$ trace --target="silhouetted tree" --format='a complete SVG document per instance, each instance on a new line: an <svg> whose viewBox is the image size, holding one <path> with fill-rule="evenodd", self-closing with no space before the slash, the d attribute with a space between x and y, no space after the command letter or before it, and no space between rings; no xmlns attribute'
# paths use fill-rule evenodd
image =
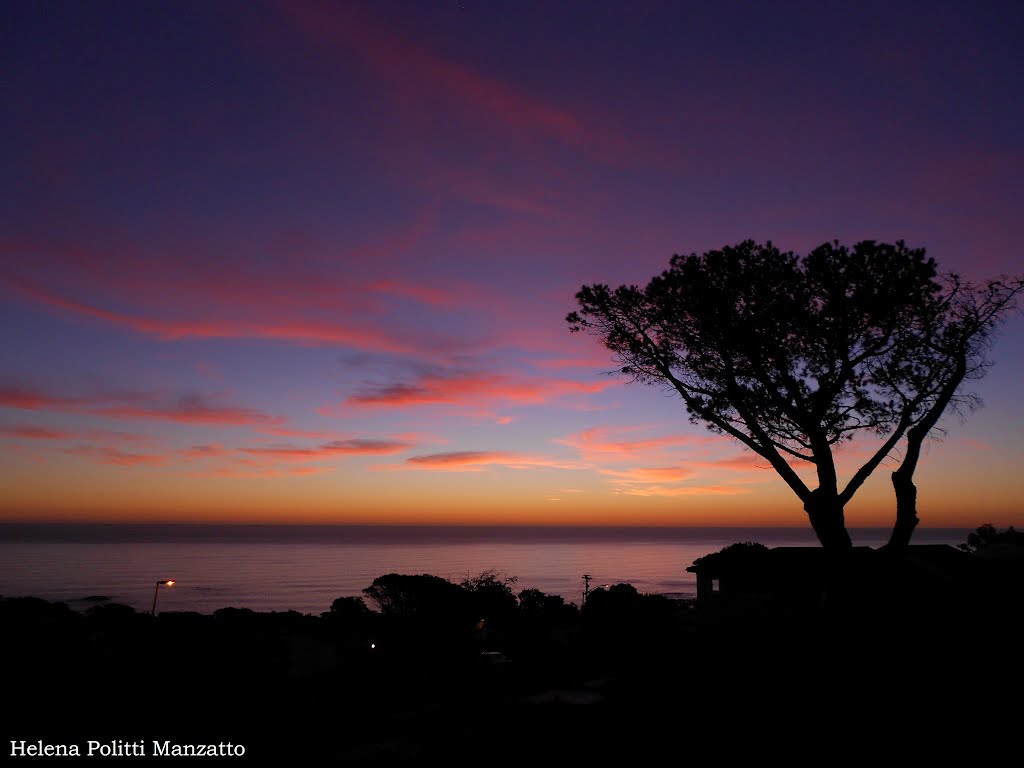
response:
<svg viewBox="0 0 1024 768"><path fill-rule="evenodd" d="M566 316L571 330L593 333L614 353L623 374L637 381L665 386L680 395L692 422L733 438L767 460L799 498L823 547L841 550L852 546L844 521L844 506L911 427L922 440L953 398L960 380L949 369L957 361L956 344L944 351L940 341L960 338L975 350L980 331L971 336L956 320L958 312L968 312L971 303L951 298L923 250L865 240L850 249L837 243L823 244L802 258L771 245L747 241L731 247L673 258L668 269L645 286L586 285L575 295L580 308ZM833 452L838 445L865 431L883 439L876 450L840 489ZM817 486L811 489L793 468L792 461L811 463L816 472ZM930 357L918 351L923 338L935 343Z"/></svg>
<svg viewBox="0 0 1024 768"><path fill-rule="evenodd" d="M732 567L743 566L749 563L760 565L769 550L766 546L760 543L748 541L746 542L737 542L726 546L717 552L699 557L693 561L693 565L697 566L713 564L717 566Z"/></svg>
<svg viewBox="0 0 1024 768"><path fill-rule="evenodd" d="M444 616L464 612L466 605L466 594L463 588L441 577L427 574L415 575L395 574L391 573L375 578L370 587L363 589L364 594L378 605L382 613L393 615Z"/></svg>
<svg viewBox="0 0 1024 768"><path fill-rule="evenodd" d="M364 600L357 596L346 596L335 599L332 603L329 612L321 615L325 618L349 622L354 622L363 620L371 613Z"/></svg>
<svg viewBox="0 0 1024 768"><path fill-rule="evenodd" d="M577 610L573 604L566 604L563 596L544 593L540 589L531 588L520 591L518 598L519 610L526 616L539 619L555 619L574 615Z"/></svg>

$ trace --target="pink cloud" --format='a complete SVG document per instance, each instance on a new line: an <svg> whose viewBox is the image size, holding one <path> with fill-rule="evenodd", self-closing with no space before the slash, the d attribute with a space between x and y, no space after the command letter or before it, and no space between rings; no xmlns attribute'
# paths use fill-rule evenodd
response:
<svg viewBox="0 0 1024 768"><path fill-rule="evenodd" d="M457 451L415 456L406 459L406 465L414 468L447 471L477 471L487 466L500 466L516 469L543 468L580 469L578 465L541 456L531 455L507 451L486 451Z"/></svg>
<svg viewBox="0 0 1024 768"><path fill-rule="evenodd" d="M288 0L277 5L305 34L325 47L353 54L395 94L407 112L435 111L439 98L450 112L474 123L482 117L498 128L518 137L549 137L605 161L619 157L628 148L624 140L609 132L606 124L586 120L563 107L534 97L508 83L486 75L418 45L414 40L397 35L369 18L362 10L350 5Z"/></svg>
<svg viewBox="0 0 1024 768"><path fill-rule="evenodd" d="M56 397L32 388L12 385L0 385L0 406L29 410L68 409L77 406L83 402L83 398Z"/></svg>
<svg viewBox="0 0 1024 768"><path fill-rule="evenodd" d="M166 341L172 341L192 338L207 339L258 339L291 342L307 345L340 345L372 350L399 353L422 351L422 347L403 341L379 330L350 327L343 324L301 319L255 320L227 320L215 319L191 320L178 319L174 320L160 319L102 309L80 301L61 297L39 289L24 289L35 299L50 306L88 316Z"/></svg>
<svg viewBox="0 0 1024 768"><path fill-rule="evenodd" d="M153 440L151 436L101 429L88 429L83 432L75 431L59 430L31 425L0 426L0 436L6 436L11 438L41 440L60 440L78 438L84 438L95 444L106 444L115 443L141 445L149 443ZM31 401L36 404L45 402L45 398L33 397Z"/></svg>
<svg viewBox="0 0 1024 768"><path fill-rule="evenodd" d="M601 473L627 483L654 483L679 482L693 475L693 471L683 467L643 467L623 470L601 469Z"/></svg>
<svg viewBox="0 0 1024 768"><path fill-rule="evenodd" d="M695 484L691 482L706 470L726 470L745 474L759 467L754 456L741 454L718 458L711 455L711 448L733 442L726 437L710 435L666 435L651 437L641 436L651 428L643 426L597 427L554 441L577 449L584 460L609 480L615 493L644 496L679 496L707 494L734 494L747 492L742 486L752 481L739 473L737 482L724 485L713 483ZM651 465L651 461L668 462Z"/></svg>
<svg viewBox="0 0 1024 768"><path fill-rule="evenodd" d="M256 456L283 461L300 461L335 458L341 456L367 456L396 454L414 447L412 443L394 440L350 439L333 441L316 447L306 448L287 445L239 449L244 453Z"/></svg>
<svg viewBox="0 0 1024 768"><path fill-rule="evenodd" d="M271 416L252 409L230 406L213 405L200 395L187 395L182 397L175 403L167 405L150 404L142 405L119 404L101 406L89 409L90 413L124 419L144 419L182 423L232 425L255 425L281 423L283 419Z"/></svg>
<svg viewBox="0 0 1024 768"><path fill-rule="evenodd" d="M518 405L537 405L561 398L598 393L614 385L614 382L582 382L558 379L549 379L492 373L467 373L443 374L427 373L411 382L403 382L367 388L346 400L347 405L397 408L429 405L475 405L498 401L502 401Z"/></svg>
<svg viewBox="0 0 1024 768"><path fill-rule="evenodd" d="M387 298L414 299L432 309L451 308L469 295L469 288L434 287L423 281L372 278L353 272L351 265L368 264L367 272L383 268L399 253L414 247L433 227L433 213L414 216L409 227L395 226L365 242L346 242L340 255L337 245L305 245L298 255L290 249L286 258L253 266L227 253L210 259L199 244L178 244L183 253L173 252L176 243L162 243L168 253L142 252L135 245L120 243L116 232L102 232L102 245L83 244L79 239L62 242L31 238L0 238L0 256L14 265L0 277L0 281L21 296L57 310L83 316L164 341L191 339L258 339L307 346L345 346L377 352L426 355L444 342L421 323L405 328L391 328L405 319L396 317ZM205 363L203 369L210 376L218 373Z"/></svg>
<svg viewBox="0 0 1024 768"><path fill-rule="evenodd" d="M751 452L717 459L694 459L688 460L688 464L707 468L746 472L753 470L772 469L768 461Z"/></svg>
<svg viewBox="0 0 1024 768"><path fill-rule="evenodd" d="M2 276L5 283L27 297L87 314L105 311L63 297L85 291L96 297L99 303L137 306L170 315L202 309L214 319L239 310L248 317L265 315L261 310L294 311L314 306L321 308L337 306L339 301L357 313L373 309L360 282L315 268L318 258L289 258L287 269L264 267L258 270L227 253L210 254L195 244L164 243L171 252L154 255L120 240L117 231L93 232L65 241L30 238L0 238L0 255L10 259L13 268ZM189 295L189 303L183 306L179 296ZM96 246L88 238L102 238ZM112 312L111 321L117 321L120 316Z"/></svg>
<svg viewBox="0 0 1024 768"><path fill-rule="evenodd" d="M30 387L0 386L0 405L27 410L74 412L132 420L137 419L199 424L274 426L283 425L284 419L252 409L219 403L223 396L217 395L187 394L169 402L149 394L94 394L82 396L60 396Z"/></svg>
<svg viewBox="0 0 1024 768"><path fill-rule="evenodd" d="M573 342L547 327L523 328L523 307L499 292L464 283L454 287L447 277L441 286L405 278L378 278L328 271L326 255L289 256L287 269L266 267L259 273L231 262L175 255L157 259L124 246L90 248L71 243L0 239L0 256L18 256L16 268L0 277L0 281L34 303L168 342L188 340L253 339L303 346L337 346L439 361L456 350L460 353L512 346L566 355ZM365 251L374 255L347 261L367 264L367 271L386 270L395 256L385 245L351 246L344 251L347 256ZM444 324L455 331L434 332L438 324L424 321L442 314L456 319L486 307L488 322ZM222 375L208 361L198 365L205 379ZM399 313L390 298L404 301ZM187 303L172 298L188 295ZM410 308L408 298L418 305Z"/></svg>
<svg viewBox="0 0 1024 768"><path fill-rule="evenodd" d="M454 466L484 465L489 464L504 463L517 455L510 452L496 451L457 451L409 457L406 462L413 465L432 468L442 468Z"/></svg>
<svg viewBox="0 0 1024 768"><path fill-rule="evenodd" d="M65 439L74 437L74 433L55 430L48 428L29 425L19 425L15 426L4 426L0 427L0 436L24 439L55 440Z"/></svg>
<svg viewBox="0 0 1024 768"><path fill-rule="evenodd" d="M718 442L723 439L712 436L700 436L679 434L639 439L620 439L618 435L633 433L644 428L638 427L595 427L565 438L555 440L555 442L575 448L586 458L597 461L604 460L616 460L643 456L662 455L668 449L699 445L704 446Z"/></svg>

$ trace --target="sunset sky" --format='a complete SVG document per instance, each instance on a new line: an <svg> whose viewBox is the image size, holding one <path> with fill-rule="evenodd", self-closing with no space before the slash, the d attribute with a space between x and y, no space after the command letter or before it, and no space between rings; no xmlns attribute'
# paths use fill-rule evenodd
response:
<svg viewBox="0 0 1024 768"><path fill-rule="evenodd" d="M903 240L971 279L1024 271L1024 55L1024 6L1013 3L773 3L428 1L420 2L23 2L0 9L0 520L807 525L799 501L771 469L736 443L689 424L678 397L607 374L615 364L594 338L570 334L564 319L583 283L645 283L677 253L700 252L750 238L802 253L826 240ZM1024 471L1024 321L1018 314L1003 325L986 379L972 385L986 407L963 418L948 416L942 441L930 444L917 478L925 526L1023 525ZM850 525L888 525L894 515L888 472L883 466L847 508ZM855 444L839 458L847 476L869 447Z"/></svg>

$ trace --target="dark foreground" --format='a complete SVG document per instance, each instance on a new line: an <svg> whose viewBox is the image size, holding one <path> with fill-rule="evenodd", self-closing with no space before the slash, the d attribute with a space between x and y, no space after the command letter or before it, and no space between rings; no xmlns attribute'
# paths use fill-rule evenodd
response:
<svg viewBox="0 0 1024 768"><path fill-rule="evenodd" d="M106 603L84 613L30 598L0 600L4 712L0 753L9 758L15 745L77 745L84 760L89 740L121 746L120 766L144 760L127 756L139 741L152 763L155 744L244 745L245 756L214 758L236 763L282 765L399 765L578 764L617 765L774 757L802 761L885 754L904 758L978 756L1014 741L1021 708L1021 561L1015 557L996 566L968 567L953 577L893 560L829 573L827 588L797 595L748 588L695 603L637 594L628 584L593 592L583 611L531 589L514 596L508 586L493 578L460 587L421 577L387 577L374 581L387 612L367 612L357 599L343 599L322 616L224 609L212 615L166 613L155 618Z"/></svg>

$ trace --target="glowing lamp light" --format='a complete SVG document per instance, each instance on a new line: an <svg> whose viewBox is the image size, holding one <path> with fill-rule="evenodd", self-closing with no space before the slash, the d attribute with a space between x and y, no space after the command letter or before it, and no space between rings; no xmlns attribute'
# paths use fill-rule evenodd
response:
<svg viewBox="0 0 1024 768"><path fill-rule="evenodd" d="M151 610L151 616L155 616L156 605L159 592L159 588L161 585L169 587L173 586L177 581L170 579L168 580L163 580L157 581L155 586L153 602Z"/></svg>

